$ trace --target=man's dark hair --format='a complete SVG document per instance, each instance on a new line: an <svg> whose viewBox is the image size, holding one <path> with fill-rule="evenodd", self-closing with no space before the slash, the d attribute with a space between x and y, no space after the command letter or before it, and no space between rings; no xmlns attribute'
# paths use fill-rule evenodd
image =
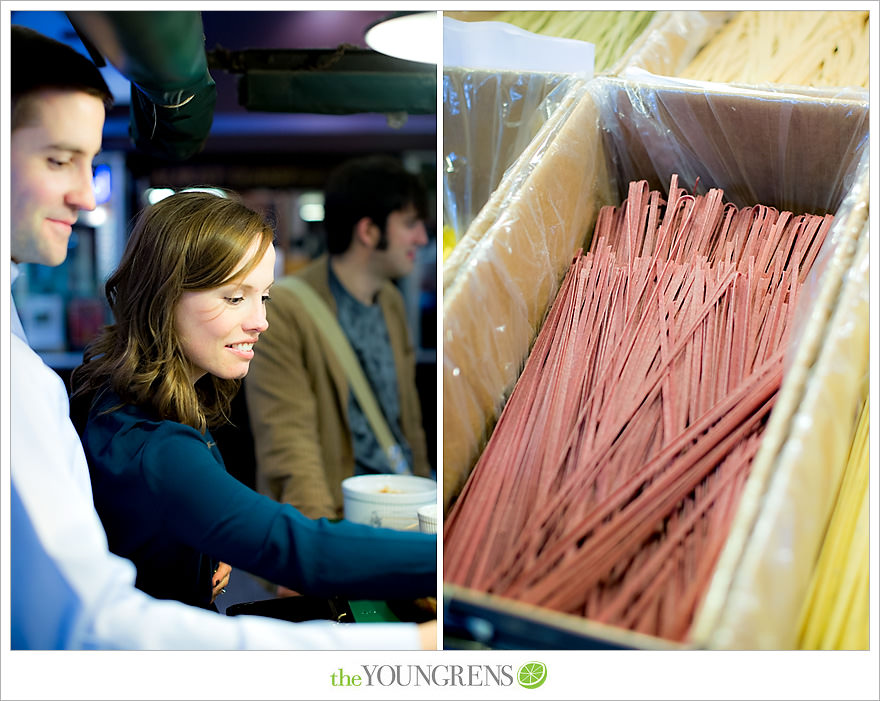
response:
<svg viewBox="0 0 880 701"><path fill-rule="evenodd" d="M113 100L112 94L96 65L90 60L69 46L26 27L13 25L11 29L11 61L12 113L11 126L13 130L32 119L32 111L28 108L26 96L44 89L68 90L84 92L100 99L108 109L112 106Z"/></svg>
<svg viewBox="0 0 880 701"><path fill-rule="evenodd" d="M387 245L385 232L388 215L413 205L422 220L427 217L427 198L425 186L418 176L407 171L399 160L391 156L377 155L353 159L342 164L331 173L325 186L324 223L327 239L327 250L332 255L341 254L350 247L355 224L364 217L368 217L381 229L380 250Z"/></svg>

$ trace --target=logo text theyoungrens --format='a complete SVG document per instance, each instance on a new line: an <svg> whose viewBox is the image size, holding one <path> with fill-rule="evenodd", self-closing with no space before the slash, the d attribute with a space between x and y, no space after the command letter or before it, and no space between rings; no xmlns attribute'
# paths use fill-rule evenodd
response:
<svg viewBox="0 0 880 701"><path fill-rule="evenodd" d="M362 673L349 673L340 668L331 674L331 685L335 687L368 686L423 686L511 686L514 682L514 674L512 665L386 665L361 665Z"/></svg>

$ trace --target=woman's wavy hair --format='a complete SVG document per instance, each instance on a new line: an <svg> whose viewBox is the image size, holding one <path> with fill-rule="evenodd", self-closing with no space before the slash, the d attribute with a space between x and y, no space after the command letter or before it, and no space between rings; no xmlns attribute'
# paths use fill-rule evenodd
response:
<svg viewBox="0 0 880 701"><path fill-rule="evenodd" d="M227 191L224 197L206 192L188 191L174 194L144 209L139 215L119 265L105 285L105 293L114 319L85 350L83 363L72 373L73 400L90 398L108 384L125 402L152 410L156 417L185 423L201 431L228 420L231 402L240 386L240 380L225 380L207 374L193 386L174 322L175 309L184 292L213 289L244 277L257 265L275 237L273 228L263 216L244 205L236 194ZM243 259L259 239L258 251L248 260Z"/></svg>

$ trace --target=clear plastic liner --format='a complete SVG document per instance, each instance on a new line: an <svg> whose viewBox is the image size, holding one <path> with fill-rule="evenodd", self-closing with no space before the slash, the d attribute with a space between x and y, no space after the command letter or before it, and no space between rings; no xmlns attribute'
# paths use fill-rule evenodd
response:
<svg viewBox="0 0 880 701"><path fill-rule="evenodd" d="M600 207L620 204L630 181L647 179L651 188L665 193L672 175L678 174L680 184L701 194L711 187L723 188L726 199L739 206L762 204L798 213L834 213L843 222L858 205L856 196L847 197L858 185L867 148L868 109L866 92L760 89L663 78L642 72L625 78L600 76L588 82L568 84L562 101L507 173L444 266L444 434L443 445L444 499L447 506L462 487L514 385L545 314L576 249L587 246ZM837 237L833 233L827 243L830 256ZM809 288L800 301L809 306Z"/></svg>
<svg viewBox="0 0 880 701"><path fill-rule="evenodd" d="M456 241L464 235L476 215L501 181L506 171L557 107L564 93L555 89L567 76L576 75L585 80L593 76L593 45L585 42L539 35L503 22L464 22L444 17L443 131L444 135L444 232Z"/></svg>
<svg viewBox="0 0 880 701"><path fill-rule="evenodd" d="M509 169L561 103L573 82L589 79L593 75L592 65L556 64L555 70L527 68L529 57L499 54L496 60L487 48L479 53L480 61L495 60L502 62L491 68L445 63L443 74L443 135L444 165L443 188L443 222L452 246L460 242L492 194L503 182ZM664 11L656 13L643 33L608 73L613 75L627 67L636 67L660 74L673 74L685 66L734 12ZM546 44L565 46L570 40L534 35L534 45L547 55ZM463 31L479 25L502 25L497 22L459 22L444 17L444 22ZM457 52L451 61L467 60Z"/></svg>
<svg viewBox="0 0 880 701"><path fill-rule="evenodd" d="M795 213L833 213L855 181L858 161L867 149L868 135L867 91L741 86L668 78L629 68L618 80L597 80L593 91L605 106L602 123L619 190L632 180L647 179L652 189L666 189L671 172L679 175L679 183L701 194L715 187L724 189L725 199L740 207L762 203ZM806 168L821 169L811 174Z"/></svg>
<svg viewBox="0 0 880 701"><path fill-rule="evenodd" d="M541 126L558 105L563 93L555 90L566 78L561 74L445 68L443 75L443 138L444 142L443 215L444 227L451 227L457 240L463 237L472 221L501 181L506 170L534 137Z"/></svg>
<svg viewBox="0 0 880 701"><path fill-rule="evenodd" d="M551 115L543 122L535 135L506 170L500 184L490 193L488 201L484 203L455 248L444 262L443 271L444 290L448 289L463 265L470 258L481 239L494 224L502 213L520 193L520 188L533 171L541 162L544 155L560 129L580 102L586 91L586 81L570 77L561 82L546 100L554 105Z"/></svg>

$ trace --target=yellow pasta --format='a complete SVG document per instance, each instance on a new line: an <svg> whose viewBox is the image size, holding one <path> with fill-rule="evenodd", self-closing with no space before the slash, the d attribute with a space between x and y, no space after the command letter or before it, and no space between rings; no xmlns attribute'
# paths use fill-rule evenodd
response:
<svg viewBox="0 0 880 701"><path fill-rule="evenodd" d="M444 224L442 234L442 243L443 247L442 256L444 262L448 256L452 251L457 241L455 229L450 224Z"/></svg>
<svg viewBox="0 0 880 701"><path fill-rule="evenodd" d="M868 526L869 506L868 401L866 400L861 413L838 496L828 529L801 613L799 628L799 649L868 649L868 581L869 559Z"/></svg>
<svg viewBox="0 0 880 701"><path fill-rule="evenodd" d="M742 11L737 13L699 53L679 77L717 82L764 83L818 87L868 87L869 55L868 11L790 11Z"/></svg>

